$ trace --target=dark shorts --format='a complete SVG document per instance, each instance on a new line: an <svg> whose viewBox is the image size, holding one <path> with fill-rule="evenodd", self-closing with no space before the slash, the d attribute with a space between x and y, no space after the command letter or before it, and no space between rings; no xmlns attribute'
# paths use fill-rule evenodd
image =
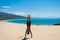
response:
<svg viewBox="0 0 60 40"><path fill-rule="evenodd" d="M31 24L27 24L27 26L31 26Z"/></svg>
<svg viewBox="0 0 60 40"><path fill-rule="evenodd" d="M31 26L31 22L29 20L27 23L27 26Z"/></svg>

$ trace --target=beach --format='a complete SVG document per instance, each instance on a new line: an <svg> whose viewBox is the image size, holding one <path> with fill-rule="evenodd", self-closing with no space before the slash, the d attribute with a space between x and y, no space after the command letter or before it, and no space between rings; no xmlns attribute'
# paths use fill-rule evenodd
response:
<svg viewBox="0 0 60 40"><path fill-rule="evenodd" d="M25 35L26 28L26 24L18 24L9 22L1 21L0 22L0 40L23 40ZM26 39L27 40L60 40L60 26L56 25L31 25L31 28L33 36L32 38Z"/></svg>

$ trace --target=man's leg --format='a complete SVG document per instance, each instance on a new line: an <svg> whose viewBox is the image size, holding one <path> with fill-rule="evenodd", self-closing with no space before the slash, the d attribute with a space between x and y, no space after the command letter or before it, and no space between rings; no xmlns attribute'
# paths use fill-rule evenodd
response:
<svg viewBox="0 0 60 40"><path fill-rule="evenodd" d="M32 32L30 30L31 36L32 39Z"/></svg>
<svg viewBox="0 0 60 40"><path fill-rule="evenodd" d="M27 30L26 29L25 36L26 37Z"/></svg>
<svg viewBox="0 0 60 40"><path fill-rule="evenodd" d="M25 39L26 37L26 31L25 33Z"/></svg>

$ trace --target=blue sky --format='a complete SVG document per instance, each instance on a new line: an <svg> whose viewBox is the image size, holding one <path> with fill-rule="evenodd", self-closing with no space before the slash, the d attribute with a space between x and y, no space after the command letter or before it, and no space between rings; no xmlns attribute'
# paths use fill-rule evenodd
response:
<svg viewBox="0 0 60 40"><path fill-rule="evenodd" d="M3 12L7 12L13 14L26 16L27 14L31 14L31 17L44 18L60 18L60 0L0 0L0 11Z"/></svg>

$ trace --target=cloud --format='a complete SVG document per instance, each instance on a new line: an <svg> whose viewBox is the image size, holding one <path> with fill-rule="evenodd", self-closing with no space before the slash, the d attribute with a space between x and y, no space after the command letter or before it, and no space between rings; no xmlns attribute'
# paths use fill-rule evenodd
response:
<svg viewBox="0 0 60 40"><path fill-rule="evenodd" d="M14 12L11 14L19 15L27 17L27 15L31 15L31 13L23 12Z"/></svg>
<svg viewBox="0 0 60 40"><path fill-rule="evenodd" d="M25 12L14 12L11 14L19 15L26 16L28 14Z"/></svg>
<svg viewBox="0 0 60 40"><path fill-rule="evenodd" d="M29 14L31 14L31 17L42 18L60 18L60 14L58 13L59 14L55 13L47 13L35 12L28 13L26 12L13 12L12 14L18 15L27 16Z"/></svg>
<svg viewBox="0 0 60 40"><path fill-rule="evenodd" d="M4 9L10 9L12 7L6 6L0 6Z"/></svg>
<svg viewBox="0 0 60 40"><path fill-rule="evenodd" d="M60 13L50 13L38 12L35 12L31 13L32 18L33 17L40 18L60 18Z"/></svg>
<svg viewBox="0 0 60 40"><path fill-rule="evenodd" d="M12 12L8 12L6 13L10 13Z"/></svg>

